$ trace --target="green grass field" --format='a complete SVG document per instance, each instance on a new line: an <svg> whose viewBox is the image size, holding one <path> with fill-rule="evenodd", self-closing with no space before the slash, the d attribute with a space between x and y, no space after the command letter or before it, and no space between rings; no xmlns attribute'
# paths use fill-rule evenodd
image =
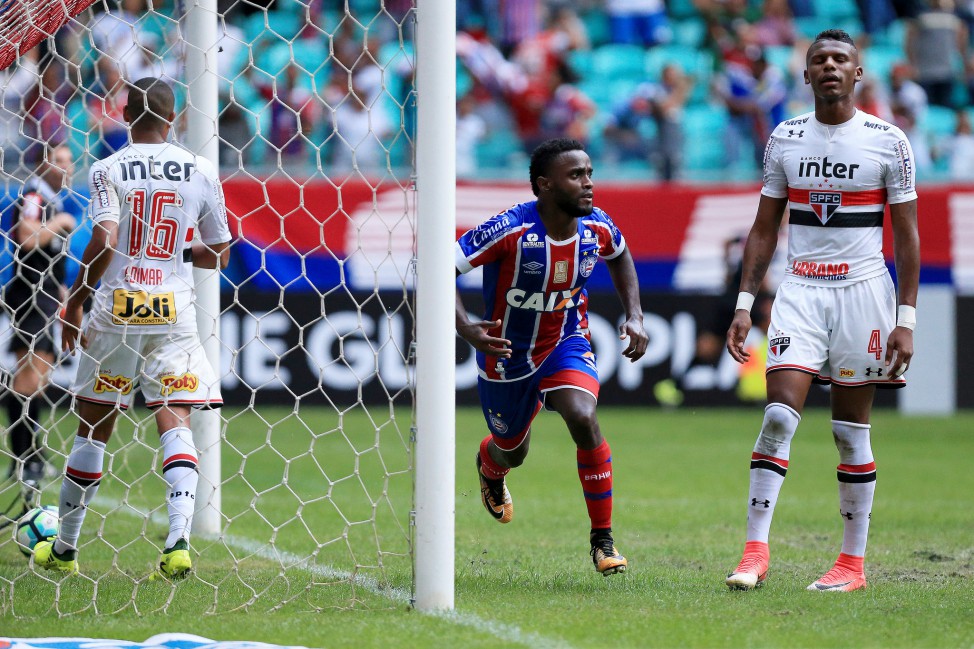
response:
<svg viewBox="0 0 974 649"><path fill-rule="evenodd" d="M82 575L59 583L32 573L6 531L0 546L0 635L19 637L74 636L143 640L156 633L180 631L208 637L321 647L957 647L974 645L974 547L970 458L974 456L974 412L947 419L906 418L883 410L874 416L873 438L879 478L867 564L870 588L847 595L808 593L804 588L832 565L842 539L834 468L837 463L826 411L807 411L792 448L791 464L772 530L772 569L766 587L751 593L728 592L722 578L736 564L743 544L749 456L761 417L760 406L744 410L601 409L600 421L613 449L616 541L631 562L628 574L604 578L595 573L588 555L587 523L571 441L556 415L543 414L537 419L529 460L507 479L517 508L513 523L500 527L482 511L472 457L485 429L479 410L463 409L457 419L456 613L424 615L409 608L408 512L412 483L408 468L408 412L402 421L352 411L342 416L304 408L299 421L289 410L267 408L230 417L224 454L223 510L231 520L223 540L194 537L196 574L178 585L146 580L166 533L161 480L145 470L160 463L151 429L121 426L111 444L113 477L104 484L85 524ZM45 502L56 502L57 481L45 492Z"/></svg>

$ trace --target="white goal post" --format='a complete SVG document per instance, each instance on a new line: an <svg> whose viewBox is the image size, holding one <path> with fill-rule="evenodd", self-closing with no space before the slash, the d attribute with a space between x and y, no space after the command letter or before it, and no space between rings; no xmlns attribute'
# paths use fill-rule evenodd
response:
<svg viewBox="0 0 974 649"><path fill-rule="evenodd" d="M104 152L119 117L109 112L109 68L131 83L127 70L155 71L175 87L177 103L176 141L221 167L225 187L231 187L232 275L195 269L198 327L208 357L227 390L250 394L219 411L195 411L191 423L201 471L191 545L194 587L208 594L212 612L264 604L281 608L323 587L336 587L340 605L355 605L363 591L425 611L453 610L455 549L455 269L456 4L447 0L346 0L336 3L301 0L270 0L266 8L244 0L226 3L247 13L242 29L221 14L216 0L178 0L172 17L153 10L125 15L122 0L98 0L31 52L13 57L19 75L33 78L39 103L65 89L56 135L73 149L78 177L64 191L78 204L88 166ZM135 407L123 414L106 452L102 486L89 506L79 545L80 587L63 590L53 577L25 562L8 525L0 531L0 611L31 615L170 610L176 590L163 597L142 573L157 564L166 525L160 452L151 414ZM32 397L44 405L36 425L54 470L63 470L78 423L67 392L77 361L62 357L56 361L51 388ZM39 168L34 152L45 142L32 98L5 93L2 99L22 121L19 141L4 141L7 210L26 179ZM100 19L114 16L141 59L125 59L95 33ZM232 109L241 110L250 140L221 134L219 126ZM60 476L48 476L34 495L44 505L57 504ZM277 142L274 122L281 113L296 124L297 134ZM367 112L367 134L342 129L342 118ZM16 370L0 333L0 363L5 381ZM3 269L9 274L18 244L6 233ZM162 24L168 36L140 40L150 18ZM296 78L302 107L286 103L285 86ZM0 481L0 505L21 487ZM0 472L15 459L0 440ZM0 331L11 320L0 313Z"/></svg>
<svg viewBox="0 0 974 649"><path fill-rule="evenodd" d="M416 537L415 554L416 570L415 599L419 610L454 608L455 430L455 357L444 352L443 342L455 339L455 269L453 251L456 222L456 158L455 154L456 120L455 42L456 6L452 0L418 0L417 51L418 128L417 139L418 241L417 247L418 273L416 293L417 316L416 403L417 420L416 459Z"/></svg>

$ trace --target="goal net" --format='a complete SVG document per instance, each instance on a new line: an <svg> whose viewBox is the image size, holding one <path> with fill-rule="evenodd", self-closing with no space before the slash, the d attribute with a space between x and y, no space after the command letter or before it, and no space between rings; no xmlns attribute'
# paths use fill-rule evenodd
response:
<svg viewBox="0 0 974 649"><path fill-rule="evenodd" d="M389 607L410 600L412 583L413 415L412 349L415 228L414 167L414 8L411 0L319 0L221 1L216 11L189 0L102 0L85 9L84 2L19 0L0 6L0 73L0 128L4 171L2 277L5 286L20 271L16 259L26 244L11 226L24 185L50 166L51 145L69 146L74 170L63 188L52 187L78 227L61 238L69 286L92 228L86 220L88 166L126 144L128 133L122 115L127 83L150 75L170 82L178 99L172 139L183 143L195 126L217 130L219 166L233 235L230 265L220 278L220 301L201 303L203 337L217 343L224 407L203 424L216 430L217 440L201 440L194 414L194 433L201 458L200 497L191 545L193 575L177 584L153 578L168 531L161 449L152 414L140 401L121 416L106 451L102 483L86 514L79 550L81 573L66 586L58 576L32 567L16 540L16 519L27 505L57 505L62 473L78 427L69 393L78 357L56 355L48 384L23 395L23 368L9 344L13 306L4 299L0 344L4 403L17 399L24 414L19 424L35 431L48 463L42 478L27 485L9 433L0 439L0 584L0 613L35 616L166 610L191 614L249 608ZM188 61L202 45L188 42L186 14L203 10L216 17L215 67L207 70L216 82L218 111L207 115ZM0 411L8 433L17 425ZM207 507L211 523L198 525Z"/></svg>

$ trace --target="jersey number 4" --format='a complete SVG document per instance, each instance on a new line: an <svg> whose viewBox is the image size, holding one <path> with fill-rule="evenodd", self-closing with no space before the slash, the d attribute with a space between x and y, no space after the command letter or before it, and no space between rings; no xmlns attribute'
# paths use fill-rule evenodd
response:
<svg viewBox="0 0 974 649"><path fill-rule="evenodd" d="M165 215L166 206L182 206L182 198L173 190L155 190L148 197L145 189L137 189L132 191L125 197L130 206L131 217L128 255L132 258L143 256L155 260L167 260L173 258L178 241L179 223L176 219ZM148 215L146 206L148 202Z"/></svg>
<svg viewBox="0 0 974 649"><path fill-rule="evenodd" d="M883 349L881 343L880 330L876 329L871 331L868 348L867 349L868 353L875 353L875 359L880 360L882 356Z"/></svg>

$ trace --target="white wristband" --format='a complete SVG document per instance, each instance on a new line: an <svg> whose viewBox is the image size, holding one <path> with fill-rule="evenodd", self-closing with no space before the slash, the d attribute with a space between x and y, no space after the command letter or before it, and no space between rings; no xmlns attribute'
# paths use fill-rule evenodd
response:
<svg viewBox="0 0 974 649"><path fill-rule="evenodd" d="M897 313L897 321L896 326L914 330L916 323L916 308L908 305L899 305Z"/></svg>
<svg viewBox="0 0 974 649"><path fill-rule="evenodd" d="M745 310L750 313L752 307L755 300L755 296L747 292L740 292L738 298L736 306L736 310Z"/></svg>

